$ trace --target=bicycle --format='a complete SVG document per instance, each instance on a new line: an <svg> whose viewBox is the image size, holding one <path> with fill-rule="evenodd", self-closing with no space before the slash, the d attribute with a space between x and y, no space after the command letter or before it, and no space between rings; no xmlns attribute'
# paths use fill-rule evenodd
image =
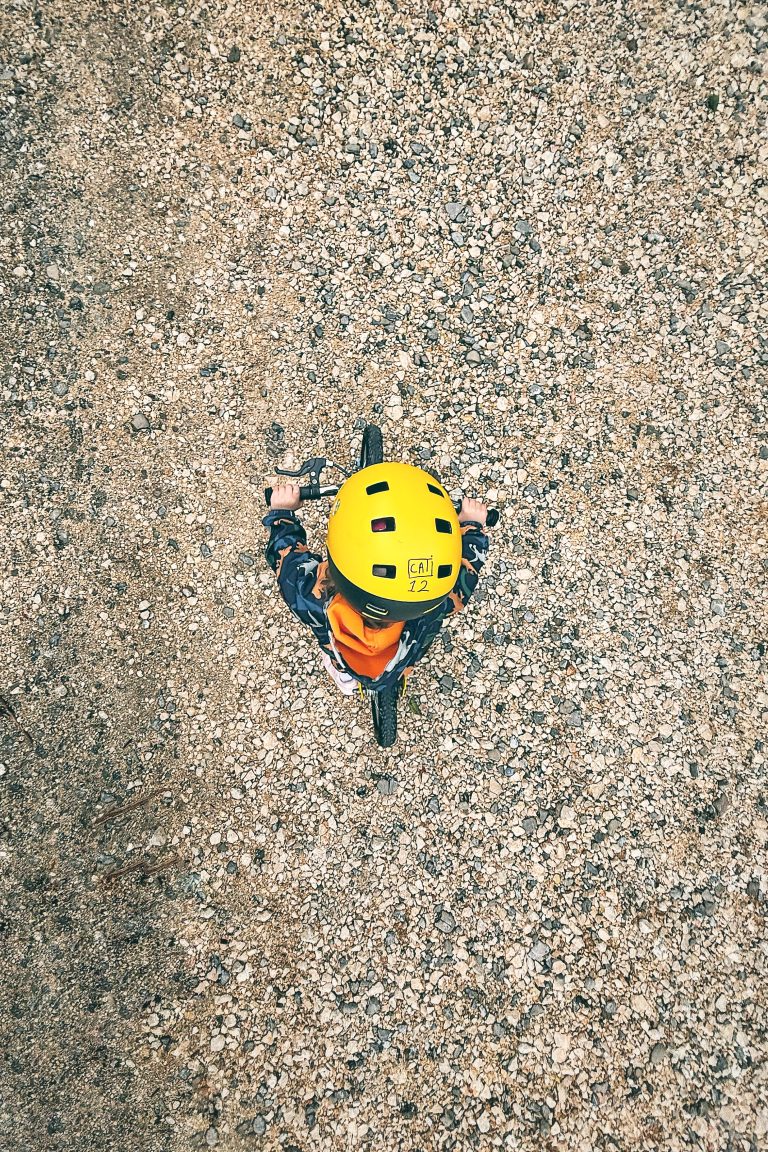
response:
<svg viewBox="0 0 768 1152"><path fill-rule="evenodd" d="M397 710L398 700L404 693L406 680L402 677L396 685L378 691L361 687L361 691L370 699L374 731L378 745L382 747L391 747L397 740ZM321 480L323 470L328 466L336 468L347 478L352 474L337 464L331 463L324 457L314 457L307 460L296 470L275 468L276 474L293 478L309 476L310 483L299 487L301 501L317 500L336 495L342 486L323 484ZM380 427L366 423L363 433L360 455L355 471L384 462L383 437ZM486 523L489 528L499 521L498 509L493 508L488 511ZM265 502L270 507L272 487L264 489ZM457 513L461 507L461 501L454 504Z"/></svg>

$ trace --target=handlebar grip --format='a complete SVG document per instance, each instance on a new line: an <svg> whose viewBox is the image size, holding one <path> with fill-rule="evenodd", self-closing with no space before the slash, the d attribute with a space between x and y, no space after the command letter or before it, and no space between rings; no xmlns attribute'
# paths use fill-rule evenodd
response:
<svg viewBox="0 0 768 1152"><path fill-rule="evenodd" d="M499 510L495 508L492 508L488 510L486 518L486 527L493 527L498 523L500 515ZM462 504L460 501L453 504L457 514L461 511Z"/></svg>
<svg viewBox="0 0 768 1152"><path fill-rule="evenodd" d="M319 489L312 486L300 486L299 491L300 499L303 501L322 498L323 493ZM273 491L272 486L264 489L265 500L267 507L271 507L271 499Z"/></svg>

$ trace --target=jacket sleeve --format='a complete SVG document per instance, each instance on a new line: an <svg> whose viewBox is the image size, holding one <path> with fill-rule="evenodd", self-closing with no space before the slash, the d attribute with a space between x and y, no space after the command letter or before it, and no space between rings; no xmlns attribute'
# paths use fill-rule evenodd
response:
<svg viewBox="0 0 768 1152"><path fill-rule="evenodd" d="M265 559L276 574L280 593L291 611L300 621L315 629L324 627L324 602L327 597L326 587L328 582L327 562L319 555L310 551L307 546L304 527L293 512L284 510L271 510L261 522L270 529L270 537L265 550Z"/></svg>
<svg viewBox="0 0 768 1152"><path fill-rule="evenodd" d="M448 597L445 616L450 616L464 610L476 587L480 572L487 558L489 539L483 527L476 522L469 521L462 524L462 564L455 585Z"/></svg>

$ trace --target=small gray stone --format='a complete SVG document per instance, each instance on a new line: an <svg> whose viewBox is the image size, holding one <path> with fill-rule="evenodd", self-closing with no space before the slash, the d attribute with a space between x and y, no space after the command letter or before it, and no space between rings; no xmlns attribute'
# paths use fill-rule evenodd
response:
<svg viewBox="0 0 768 1152"><path fill-rule="evenodd" d="M209 1127L205 1134L205 1142L208 1147L215 1147L218 1142L218 1133L215 1127Z"/></svg>
<svg viewBox="0 0 768 1152"><path fill-rule="evenodd" d="M730 799L726 793L720 792L713 802L713 806L718 815L722 815L731 807Z"/></svg>
<svg viewBox="0 0 768 1152"><path fill-rule="evenodd" d="M135 413L131 419L131 426L136 431L144 431L149 430L150 426L148 419L141 413Z"/></svg>
<svg viewBox="0 0 768 1152"><path fill-rule="evenodd" d="M454 917L448 910L443 910L437 918L435 923L437 928L444 933L448 933L454 931L456 927L456 922Z"/></svg>
<svg viewBox="0 0 768 1152"><path fill-rule="evenodd" d="M376 782L376 787L378 792L383 795L393 795L398 789L399 785L397 780L391 776L383 776Z"/></svg>
<svg viewBox="0 0 768 1152"><path fill-rule="evenodd" d="M667 1054L667 1048L665 1044L661 1043L657 1043L653 1047L650 1054L650 1063L653 1065L659 1065L665 1058Z"/></svg>
<svg viewBox="0 0 768 1152"><path fill-rule="evenodd" d="M458 202L449 202L446 206L446 211L450 221L459 223L463 222L466 217L466 205Z"/></svg>

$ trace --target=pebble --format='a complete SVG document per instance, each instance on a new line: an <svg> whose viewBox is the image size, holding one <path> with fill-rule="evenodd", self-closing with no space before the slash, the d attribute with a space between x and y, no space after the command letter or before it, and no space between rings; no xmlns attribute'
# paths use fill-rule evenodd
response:
<svg viewBox="0 0 768 1152"><path fill-rule="evenodd" d="M455 919L451 913L443 909L435 923L439 930L445 933L453 932L456 927L456 923Z"/></svg>

